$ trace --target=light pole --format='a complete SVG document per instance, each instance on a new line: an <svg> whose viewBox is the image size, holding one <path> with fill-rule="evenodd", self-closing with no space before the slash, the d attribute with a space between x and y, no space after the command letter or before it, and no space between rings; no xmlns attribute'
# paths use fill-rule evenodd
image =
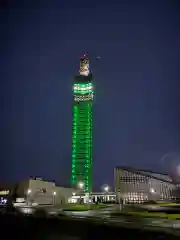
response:
<svg viewBox="0 0 180 240"><path fill-rule="evenodd" d="M106 184L102 186L102 190L103 194L104 202L106 201L106 194L109 194L107 193L111 190L110 189L109 185Z"/></svg>
<svg viewBox="0 0 180 240"><path fill-rule="evenodd" d="M106 203L107 198L106 200L106 195L109 191L109 186L107 185L108 186L104 186L104 199Z"/></svg>
<svg viewBox="0 0 180 240"><path fill-rule="evenodd" d="M54 191L53 194L53 205L55 205L56 201L55 201L57 193Z"/></svg>
<svg viewBox="0 0 180 240"><path fill-rule="evenodd" d="M79 182L78 185L79 189L84 189L84 182Z"/></svg>
<svg viewBox="0 0 180 240"><path fill-rule="evenodd" d="M30 204L29 200L30 202L29 198L31 197L29 197L32 192L33 191L29 188L27 191L27 201L26 201L28 205Z"/></svg>
<svg viewBox="0 0 180 240"><path fill-rule="evenodd" d="M30 195L32 191L33 190L29 189L27 191L27 195Z"/></svg>
<svg viewBox="0 0 180 240"><path fill-rule="evenodd" d="M123 209L124 203L124 197L120 191L118 191L118 199L120 211L124 210Z"/></svg>
<svg viewBox="0 0 180 240"><path fill-rule="evenodd" d="M73 204L77 202L77 198L76 201L74 197L76 196L76 192L72 192L71 203L73 203Z"/></svg>
<svg viewBox="0 0 180 240"><path fill-rule="evenodd" d="M78 185L77 186L80 190L80 204L81 202L81 191L84 195L84 182L78 182Z"/></svg>
<svg viewBox="0 0 180 240"><path fill-rule="evenodd" d="M151 195L150 199L151 198L150 200L155 201L157 200L157 193L155 189L154 188L150 188L150 194L151 192L150 196Z"/></svg>

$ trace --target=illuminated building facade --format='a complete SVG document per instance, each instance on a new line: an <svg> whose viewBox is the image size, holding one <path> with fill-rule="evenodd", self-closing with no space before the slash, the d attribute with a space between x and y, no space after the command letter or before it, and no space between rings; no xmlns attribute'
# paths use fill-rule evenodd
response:
<svg viewBox="0 0 180 240"><path fill-rule="evenodd" d="M178 184L173 182L169 176L168 174L155 172L147 170L143 170L127 167L115 167L114 172L115 190L117 199L119 199L120 195L124 199L126 203L139 203L149 200L147 201L152 200L156 201L161 200L170 200L175 199L177 198L176 189L180 189L179 188Z"/></svg>
<svg viewBox="0 0 180 240"><path fill-rule="evenodd" d="M80 66L79 75L75 76L73 87L73 116L72 139L72 166L71 183L73 187L78 188L78 184L81 183L83 190L87 193L92 192L92 114L93 92L92 75L89 71L89 59L85 54L80 60Z"/></svg>

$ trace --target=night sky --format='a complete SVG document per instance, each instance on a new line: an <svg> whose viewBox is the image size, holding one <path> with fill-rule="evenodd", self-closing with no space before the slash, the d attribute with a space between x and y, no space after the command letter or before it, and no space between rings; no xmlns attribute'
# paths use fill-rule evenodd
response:
<svg viewBox="0 0 180 240"><path fill-rule="evenodd" d="M162 171L166 171L166 163L161 160L164 154L180 152L180 66L180 5L178 0L146 0L102 1L48 0L23 1L5 1L7 5L1 6L0 23L1 32L0 47L0 136L1 143L0 154L0 181L11 181L24 179L30 176L39 176L48 180L54 180L59 184L66 185L70 182L71 162L72 89L73 76L78 72L79 58L84 52L88 52L90 57L91 70L94 76L95 93L93 126L94 136L93 142L94 146L93 166L94 170L94 189L99 189L103 183L113 185L113 167L122 165ZM96 60L97 55L102 59Z"/></svg>

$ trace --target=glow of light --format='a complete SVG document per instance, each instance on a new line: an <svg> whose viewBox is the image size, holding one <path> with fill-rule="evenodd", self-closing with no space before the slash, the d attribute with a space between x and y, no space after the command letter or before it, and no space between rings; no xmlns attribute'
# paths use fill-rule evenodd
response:
<svg viewBox="0 0 180 240"><path fill-rule="evenodd" d="M31 189L28 189L27 192L27 194L30 194L32 192Z"/></svg>
<svg viewBox="0 0 180 240"><path fill-rule="evenodd" d="M108 192L109 191L109 187L107 186L105 186L104 189L105 192Z"/></svg>
<svg viewBox="0 0 180 240"><path fill-rule="evenodd" d="M150 190L151 193L155 193L155 191L152 187Z"/></svg>
<svg viewBox="0 0 180 240"><path fill-rule="evenodd" d="M93 100L93 95L88 96L88 95L84 97L82 96L83 97L79 96L77 97L75 96L74 100L77 102L84 101L88 101Z"/></svg>
<svg viewBox="0 0 180 240"><path fill-rule="evenodd" d="M73 91L76 96L78 95L82 95L93 94L93 87L92 83L87 83L89 84L74 84L73 89Z"/></svg>
<svg viewBox="0 0 180 240"><path fill-rule="evenodd" d="M25 214L32 214L34 211L34 209L27 207L20 207L19 210L20 211Z"/></svg>
<svg viewBox="0 0 180 240"><path fill-rule="evenodd" d="M57 193L55 192L53 192L53 194L55 197Z"/></svg>
<svg viewBox="0 0 180 240"><path fill-rule="evenodd" d="M79 188L82 189L84 188L84 183L83 182L79 182L78 185Z"/></svg>
<svg viewBox="0 0 180 240"><path fill-rule="evenodd" d="M0 190L0 195L8 195L9 194L9 190L2 190L1 192Z"/></svg>

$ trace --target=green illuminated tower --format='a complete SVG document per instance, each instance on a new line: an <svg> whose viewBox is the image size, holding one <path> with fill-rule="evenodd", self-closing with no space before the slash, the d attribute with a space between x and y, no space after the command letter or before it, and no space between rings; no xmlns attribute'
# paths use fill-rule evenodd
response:
<svg viewBox="0 0 180 240"><path fill-rule="evenodd" d="M89 59L85 54L80 60L80 66L79 75L75 77L73 87L73 116L72 139L72 173L71 180L72 186L76 188L80 184L83 188L86 193L92 192L92 113L93 93L92 74L89 73Z"/></svg>

